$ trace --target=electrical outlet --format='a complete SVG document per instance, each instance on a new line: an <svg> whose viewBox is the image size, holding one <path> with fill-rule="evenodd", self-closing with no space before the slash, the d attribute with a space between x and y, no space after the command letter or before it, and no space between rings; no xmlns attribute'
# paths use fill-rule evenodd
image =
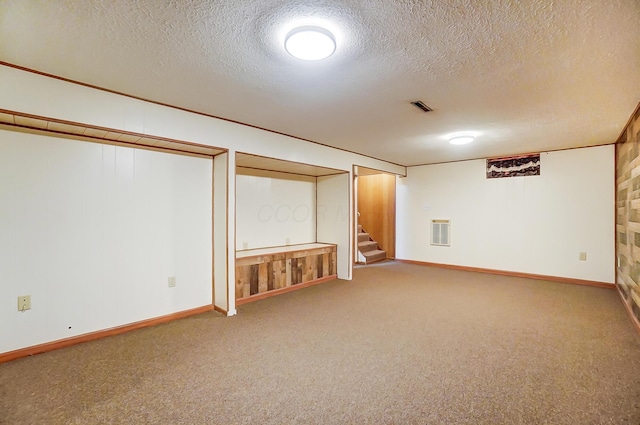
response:
<svg viewBox="0 0 640 425"><path fill-rule="evenodd" d="M244 242L242 243L243 249L243 250L247 250L248 248L248 242Z"/></svg>
<svg viewBox="0 0 640 425"><path fill-rule="evenodd" d="M168 286L171 287L175 287L176 285L176 277L174 276L172 276L168 278Z"/></svg>
<svg viewBox="0 0 640 425"><path fill-rule="evenodd" d="M585 252L580 252L579 255L579 260L582 261L586 261L587 259L587 253Z"/></svg>
<svg viewBox="0 0 640 425"><path fill-rule="evenodd" d="M286 238L286 245L289 245L290 243L290 238Z"/></svg>
<svg viewBox="0 0 640 425"><path fill-rule="evenodd" d="M27 295L23 296L19 296L18 299L18 311L24 312L24 311L32 309L31 308L31 299L30 295Z"/></svg>

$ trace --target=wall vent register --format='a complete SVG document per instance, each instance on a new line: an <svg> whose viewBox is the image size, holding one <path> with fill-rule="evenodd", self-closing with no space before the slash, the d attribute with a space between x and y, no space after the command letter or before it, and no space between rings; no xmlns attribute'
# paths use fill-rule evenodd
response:
<svg viewBox="0 0 640 425"><path fill-rule="evenodd" d="M431 245L442 246L450 246L450 220L435 219L431 221Z"/></svg>

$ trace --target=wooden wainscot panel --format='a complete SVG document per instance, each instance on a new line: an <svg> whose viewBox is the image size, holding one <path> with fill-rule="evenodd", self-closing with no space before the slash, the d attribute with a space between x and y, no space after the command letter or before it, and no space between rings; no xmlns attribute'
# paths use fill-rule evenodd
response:
<svg viewBox="0 0 640 425"><path fill-rule="evenodd" d="M310 248L299 250L292 250L270 254L244 257L236 259L236 299L240 304L290 290L294 287L305 286L336 278L336 258L337 254L335 245L327 245L316 248Z"/></svg>
<svg viewBox="0 0 640 425"><path fill-rule="evenodd" d="M263 263L259 264L258 283L258 293L263 293L268 291L269 272L269 268L272 264L272 262Z"/></svg>

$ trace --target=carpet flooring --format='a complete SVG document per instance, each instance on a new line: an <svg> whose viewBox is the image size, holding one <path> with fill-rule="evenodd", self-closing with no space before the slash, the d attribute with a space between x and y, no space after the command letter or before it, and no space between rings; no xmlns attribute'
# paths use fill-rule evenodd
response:
<svg viewBox="0 0 640 425"><path fill-rule="evenodd" d="M31 357L0 364L0 424L502 424L640 424L640 335L625 312L616 290L434 268L385 261L354 270L354 281L333 281L241 306L237 317L227 318L212 312Z"/></svg>

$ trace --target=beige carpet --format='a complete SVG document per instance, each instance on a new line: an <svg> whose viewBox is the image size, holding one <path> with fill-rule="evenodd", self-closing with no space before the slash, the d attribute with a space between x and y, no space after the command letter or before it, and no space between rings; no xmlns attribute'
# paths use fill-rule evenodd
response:
<svg viewBox="0 0 640 425"><path fill-rule="evenodd" d="M640 424L640 338L614 290L383 262L355 270L353 282L335 281L241 306L237 317L227 318L209 313L0 365L0 424L589 424Z"/></svg>

